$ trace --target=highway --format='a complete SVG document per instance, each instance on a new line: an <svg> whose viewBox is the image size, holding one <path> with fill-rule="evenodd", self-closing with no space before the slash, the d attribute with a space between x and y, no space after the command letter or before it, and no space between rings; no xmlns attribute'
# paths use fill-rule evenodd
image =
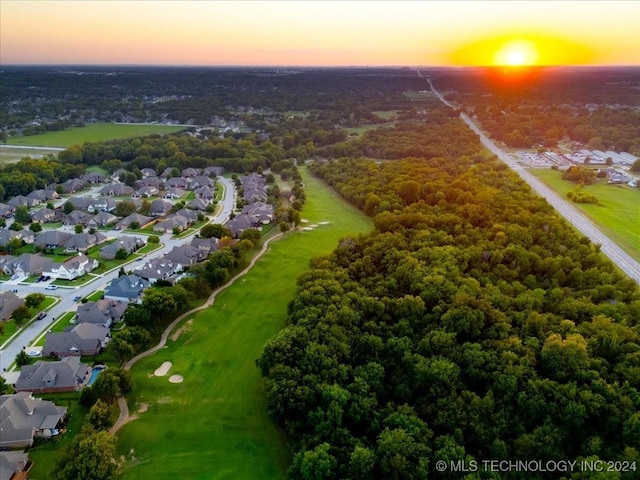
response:
<svg viewBox="0 0 640 480"><path fill-rule="evenodd" d="M595 244L599 244L603 253L636 283L640 284L640 263L625 252L581 212L569 202L555 192L513 159L510 155L499 148L482 132L468 115L461 113L460 117L480 138L481 143L520 176L537 194L546 199L550 205L579 231ZM433 93L448 107L455 108L441 94L434 89L430 79L426 79Z"/></svg>
<svg viewBox="0 0 640 480"><path fill-rule="evenodd" d="M73 299L77 296L84 297L97 290L105 288L112 280L118 276L119 268L116 268L79 287L71 288L60 287L55 290L47 290L46 286L51 282L26 284L7 282L0 285L0 290L16 290L22 298L30 293L41 293L58 298L58 302L47 311L47 316L41 320L35 320L22 327L17 335L7 341L4 345L0 345L0 367L3 373L13 361L23 347L29 352L30 346L46 333L58 317L71 310L75 311L77 304ZM235 187L230 179L218 177L217 181L223 185L225 194L223 198L219 203L220 208L218 214L210 221L222 224L227 222L236 205L236 194ZM187 236L175 239L171 233L160 235L161 248L144 256L145 261L160 257L169 252L175 247L190 242L197 233L197 231ZM125 270L133 269L143 263L134 260L124 265ZM134 235L129 232L109 232L109 236Z"/></svg>

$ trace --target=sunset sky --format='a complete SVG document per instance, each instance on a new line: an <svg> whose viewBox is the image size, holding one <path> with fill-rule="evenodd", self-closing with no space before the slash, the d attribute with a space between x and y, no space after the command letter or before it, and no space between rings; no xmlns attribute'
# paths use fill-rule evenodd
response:
<svg viewBox="0 0 640 480"><path fill-rule="evenodd" d="M640 1L634 1L397 1L183 1L26 1L0 0L0 64L96 64L330 66L423 65L427 66L508 65L640 65Z"/></svg>

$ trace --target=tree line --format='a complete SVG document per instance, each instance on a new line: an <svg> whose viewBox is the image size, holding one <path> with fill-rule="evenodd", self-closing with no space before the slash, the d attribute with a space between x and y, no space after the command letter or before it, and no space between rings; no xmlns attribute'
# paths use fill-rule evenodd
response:
<svg viewBox="0 0 640 480"><path fill-rule="evenodd" d="M434 462L497 459L597 459L640 460L640 353L639 346L640 293L633 281L620 274L588 239L578 234L500 161L482 156L476 139L463 135L454 127L440 131L442 144L459 145L467 155L425 156L378 162L357 157L312 164L311 171L374 219L375 229L371 234L344 238L331 255L313 260L310 270L299 279L296 293L288 308L288 326L268 342L257 363L266 379L269 413L298 443L290 473L291 478L407 479L418 478L457 478L455 473L437 473ZM394 129L398 137L387 156L402 152L405 129ZM510 473L503 478L533 478L530 473ZM426 120L425 129L441 127ZM541 474L537 478L550 478L558 474Z"/></svg>

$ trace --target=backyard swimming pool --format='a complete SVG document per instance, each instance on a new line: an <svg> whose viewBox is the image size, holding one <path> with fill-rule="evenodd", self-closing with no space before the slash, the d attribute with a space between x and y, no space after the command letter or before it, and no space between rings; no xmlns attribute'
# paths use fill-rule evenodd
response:
<svg viewBox="0 0 640 480"><path fill-rule="evenodd" d="M104 365L97 365L93 367L92 371L91 376L87 384L88 386L92 385L95 381L100 372L106 368Z"/></svg>

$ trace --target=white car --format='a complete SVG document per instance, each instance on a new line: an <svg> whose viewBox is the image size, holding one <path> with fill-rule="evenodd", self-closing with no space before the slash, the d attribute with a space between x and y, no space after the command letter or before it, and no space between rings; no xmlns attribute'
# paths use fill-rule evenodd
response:
<svg viewBox="0 0 640 480"><path fill-rule="evenodd" d="M33 357L37 357L41 356L41 351L34 350L30 350L28 353L28 356Z"/></svg>
<svg viewBox="0 0 640 480"><path fill-rule="evenodd" d="M46 290L56 290L58 287L55 285L51 285L51 284L46 286Z"/></svg>

